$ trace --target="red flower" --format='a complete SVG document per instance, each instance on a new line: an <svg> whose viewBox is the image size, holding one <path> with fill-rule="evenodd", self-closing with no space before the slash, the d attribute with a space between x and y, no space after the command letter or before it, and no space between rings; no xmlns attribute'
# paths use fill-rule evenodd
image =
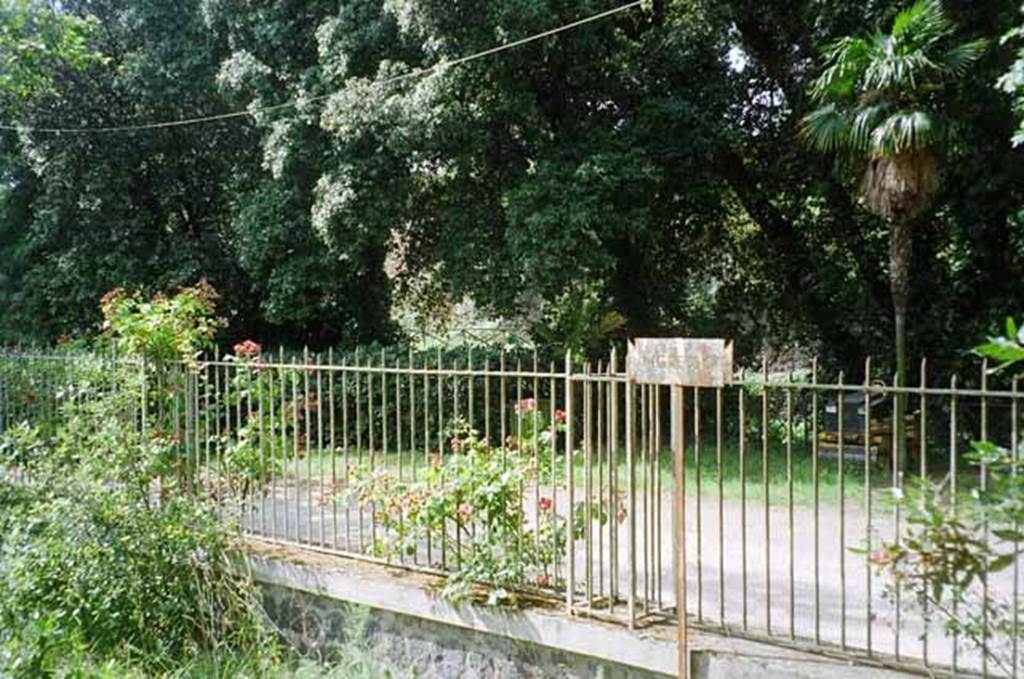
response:
<svg viewBox="0 0 1024 679"><path fill-rule="evenodd" d="M566 420L566 412L563 410L556 410L554 415L554 419L556 423L563 424Z"/></svg>
<svg viewBox="0 0 1024 679"><path fill-rule="evenodd" d="M251 340L246 340L233 346L233 349L236 357L258 357L261 353L261 346L257 343Z"/></svg>
<svg viewBox="0 0 1024 679"><path fill-rule="evenodd" d="M549 512L553 507L553 502L551 498L545 497L541 497L539 501L539 507L542 512Z"/></svg>

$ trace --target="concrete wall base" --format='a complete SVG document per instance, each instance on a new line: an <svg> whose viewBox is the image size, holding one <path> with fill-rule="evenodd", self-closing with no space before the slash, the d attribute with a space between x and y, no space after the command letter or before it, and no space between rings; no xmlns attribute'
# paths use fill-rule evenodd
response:
<svg viewBox="0 0 1024 679"><path fill-rule="evenodd" d="M562 610L539 607L517 610L467 603L454 603L438 595L439 579L411 572L315 552L253 541L249 545L248 565L264 590L267 610L289 640L305 652L329 661L358 648L396 678L451 679L456 677L537 678L650 678L676 676L676 650L673 625L660 625L633 631L618 625L564 615ZM887 679L910 676L897 671L848 663L814 654L741 639L691 632L691 666L694 679L778 678L813 679L881 677Z"/></svg>

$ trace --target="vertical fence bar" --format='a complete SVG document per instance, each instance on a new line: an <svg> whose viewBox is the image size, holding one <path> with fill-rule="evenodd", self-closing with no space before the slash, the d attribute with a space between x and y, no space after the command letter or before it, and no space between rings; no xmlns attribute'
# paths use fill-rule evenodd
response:
<svg viewBox="0 0 1024 679"><path fill-rule="evenodd" d="M1019 609L1020 599L1020 541L1015 537L1014 542L1014 553L1018 555L1014 560L1013 568L1012 629L1012 640L1011 644L1012 660L1011 668L1013 678L1018 676L1020 630L1019 629L1020 613ZM1021 445L1019 433L1019 402L1018 398L1019 378L1015 375L1012 379L1011 391L1011 475L1015 480L1018 474L1018 465ZM1019 534L1020 526L1016 521L1013 529L1015 534Z"/></svg>
<svg viewBox="0 0 1024 679"><path fill-rule="evenodd" d="M584 581L586 606L591 609L593 605L593 587L592 583L593 567L592 505L593 493L592 465L593 461L592 418L591 410L592 406L591 377L591 367L589 362L585 365L583 388L583 410L584 494Z"/></svg>
<svg viewBox="0 0 1024 679"><path fill-rule="evenodd" d="M598 361L597 372L599 380L595 386L596 394L596 441L597 451L596 470L598 495L597 499L598 507L597 553L598 559L597 578L598 588L597 597L601 600L604 596L605 554L605 526L614 519L606 512L610 503L606 501L604 477L604 466L606 462L606 454L607 444L606 440L607 430L605 419L606 413L606 397L607 385L604 379L606 375L603 361Z"/></svg>
<svg viewBox="0 0 1024 679"><path fill-rule="evenodd" d="M558 502L558 456L559 444L557 436L556 420L557 414L557 389L558 383L555 376L555 364L552 360L549 369L549 389L550 393L549 414L552 425L550 445L550 460L551 494L552 492L550 517L551 549L553 563L552 568L552 586L558 580L560 573L559 565L561 557L558 541L558 523L559 519Z"/></svg>
<svg viewBox="0 0 1024 679"><path fill-rule="evenodd" d="M301 493L300 442L299 411L300 396L299 387L298 359L293 357L291 363L291 371L290 380L292 387L291 411L292 417L292 436L293 488L294 508L289 510L289 514L294 513L295 535L293 539L296 543L301 543Z"/></svg>
<svg viewBox="0 0 1024 679"><path fill-rule="evenodd" d="M352 470L350 452L349 411L349 377L350 373L348 357L343 354L341 364L342 420L342 429L341 436L343 451L344 482L345 538L344 542L346 551L352 551L352 538L351 533L352 515L350 506L352 502L351 474Z"/></svg>
<svg viewBox="0 0 1024 679"><path fill-rule="evenodd" d="M432 485L429 469L431 464L430 455L431 438L430 433L430 401L429 368L426 356L423 356L423 389L422 393L423 403L423 431L424 463L427 476L428 492L430 492ZM428 528L426 536L426 556L428 565L433 567L433 531Z"/></svg>
<svg viewBox="0 0 1024 679"><path fill-rule="evenodd" d="M814 593L813 597L814 623L814 639L817 644L821 643L820 541L820 489L819 434L818 430L819 416L819 395L817 387L818 365L816 357L812 361L811 390L812 407L811 422L813 509L813 549Z"/></svg>
<svg viewBox="0 0 1024 679"><path fill-rule="evenodd" d="M625 396L626 439L627 491L627 511L629 524L628 541L627 616L630 627L635 627L637 619L636 612L637 562L637 548L636 531L637 527L636 512L637 507L636 496L636 423L635 386L627 380L624 384Z"/></svg>
<svg viewBox="0 0 1024 679"><path fill-rule="evenodd" d="M328 396L329 418L329 446L331 461L331 484L330 491L331 517L331 548L338 549L338 538L339 518L337 505L339 496L339 483L337 469L337 460L338 456L336 436L337 432L335 390L335 383L336 373L333 346L328 351Z"/></svg>
<svg viewBox="0 0 1024 679"><path fill-rule="evenodd" d="M928 477L927 420L927 359L922 359L920 363L920 412L919 443L920 471L921 481L925 481ZM926 599L922 604L923 629L921 635L921 648L922 662L925 667L929 667L929 607ZM925 498L922 492L919 506L922 512L925 508Z"/></svg>
<svg viewBox="0 0 1024 679"><path fill-rule="evenodd" d="M982 673L984 677L989 677L989 581L987 572L983 569L980 574L983 604L982 609ZM988 400L986 395L988 390L988 359L982 359L980 382L981 386L980 405L980 441L989 441L988 422ZM982 539L986 548L990 548L990 542L989 525L987 517L987 511L983 506L982 511ZM980 490L983 495L988 489L988 470L984 458L980 465Z"/></svg>
<svg viewBox="0 0 1024 679"><path fill-rule="evenodd" d="M314 481L311 440L312 436L311 410L310 406L311 398L311 384L310 375L311 365L309 348L305 347L303 352L302 361L303 392L302 399L303 406L304 448L306 467L305 483L306 487L307 541L309 545L314 543L313 531L314 501L313 491ZM301 478L296 482L300 488L302 482Z"/></svg>
<svg viewBox="0 0 1024 679"><path fill-rule="evenodd" d="M516 442L515 446L516 456L516 465L521 466L525 457L525 452L523 448L524 431L523 427L524 421L524 406L522 374L523 370L521 357L517 357L516 370ZM524 481L520 478L519 489L519 505L517 509L523 518L527 515L525 506L526 498ZM521 560L523 553L523 520L518 520L517 525L517 555ZM536 401L532 400L531 410L536 410Z"/></svg>
<svg viewBox="0 0 1024 679"><path fill-rule="evenodd" d="M703 623L704 619L703 608L704 590L703 585L703 550L702 497L702 450L700 404L700 387L693 387L693 408L692 423L694 446L694 466L696 505L695 507L696 539L695 551L697 572L696 576L697 594L697 608L696 615L698 623Z"/></svg>
<svg viewBox="0 0 1024 679"><path fill-rule="evenodd" d="M724 468L723 411L724 387L716 387L715 392L715 455L717 490L718 527L718 564L719 624L723 629L726 624L725 601L725 522L724 499Z"/></svg>
<svg viewBox="0 0 1024 679"><path fill-rule="evenodd" d="M872 524L871 471L871 454L872 450L871 427L871 359L867 357L865 361L863 386L864 410L863 432L864 478L864 501L866 517L865 534L865 546L869 546ZM872 656L872 629L873 625L872 604L872 594L871 549L865 549L865 599L866 621L866 650L868 655Z"/></svg>
<svg viewBox="0 0 1024 679"><path fill-rule="evenodd" d="M507 396L507 379L506 354L504 349L502 349L499 358L499 422L500 444L502 451L503 461L507 461L507 454L508 450L506 422Z"/></svg>
<svg viewBox="0 0 1024 679"><path fill-rule="evenodd" d="M395 362L395 378L394 382L395 390L394 394L395 402L395 432L398 480L400 484L405 480L405 472L403 460L403 445L402 434L403 430L402 413L402 374L400 357L396 355ZM405 520L405 511L401 508L398 519L401 531ZM400 561L404 564L406 560L406 554L405 549L400 549L399 554Z"/></svg>
<svg viewBox="0 0 1024 679"><path fill-rule="evenodd" d="M493 446L493 442L491 434L491 399L490 374L491 370L490 365L490 358L486 356L483 369L484 373L483 381L484 395L484 438L489 447ZM552 391L552 399L555 397Z"/></svg>
<svg viewBox="0 0 1024 679"><path fill-rule="evenodd" d="M444 418L443 395L444 384L442 354L439 348L437 352L437 373L436 396L437 426L438 464L443 466L444 460ZM440 538L441 559L442 569L447 570L447 518L444 518ZM446 483L442 474L441 483Z"/></svg>
<svg viewBox="0 0 1024 679"><path fill-rule="evenodd" d="M315 386L316 396L317 444L319 482L319 497L317 501L319 508L319 543L322 549L327 546L326 536L327 528L326 506L329 501L326 483L325 450L324 445L325 438L324 433L324 415L323 364L321 353L315 353L316 367L316 381Z"/></svg>
<svg viewBox="0 0 1024 679"><path fill-rule="evenodd" d="M609 374L612 378L609 387L609 449L608 454L609 462L608 471L610 504L609 537L610 560L609 565L609 611L613 612L619 596L619 562L618 547L619 543L618 520L620 499L618 493L618 470L619 450L618 446L619 420L617 365L617 356L616 351L613 347L609 363Z"/></svg>
<svg viewBox="0 0 1024 679"><path fill-rule="evenodd" d="M743 630L748 631L748 583L747 566L748 562L747 553L747 514L746 497L747 493L746 474L746 427L745 404L745 385L742 377L738 395L739 431L739 445L738 449L739 461L740 495L740 522L741 558L741 581L742 589L741 594L742 604L741 621Z"/></svg>
<svg viewBox="0 0 1024 679"><path fill-rule="evenodd" d="M355 452L356 462L355 467L359 476L366 472L363 468L364 461L363 430L362 424L363 420L362 386L363 368L358 347L354 355L352 372L355 382L354 406L355 412L355 430L356 448ZM357 509L356 513L358 549L359 553L365 553L364 507L362 500L356 497ZM351 489L348 494L351 498Z"/></svg>
<svg viewBox="0 0 1024 679"><path fill-rule="evenodd" d="M534 406L532 410L532 443L533 463L536 475L536 479L534 484L533 519L535 542L534 548L539 554L541 547L541 524L540 501L540 490L542 475L540 453L539 411L541 407L540 403L538 352L533 350L533 390ZM553 437L555 423L553 419L551 423Z"/></svg>
<svg viewBox="0 0 1024 679"><path fill-rule="evenodd" d="M245 494L245 472L243 459L235 460L233 455L228 458L233 462L237 462L234 482L229 478L228 490L232 495L234 509L238 514L238 523L239 529L244 525L247 501ZM244 394L241 370L237 362L232 366L233 374L232 382L235 389L235 424L233 440L234 444L233 451L240 451L243 445L242 438L245 425L243 418L243 402Z"/></svg>
<svg viewBox="0 0 1024 679"><path fill-rule="evenodd" d="M264 537L268 534L267 523L267 502L268 498L267 485L269 481L269 453L267 447L268 443L265 428L266 423L264 405L264 369L261 358L256 364L257 394L257 420L256 425L259 449L259 464L258 487L260 495L259 510L260 525L259 534Z"/></svg>
<svg viewBox="0 0 1024 679"><path fill-rule="evenodd" d="M369 472L371 476L376 474L378 470L377 463L377 449L375 437L375 418L374 414L375 400L373 362L372 356L367 356L365 367L367 402L367 410L366 419L368 430L367 441L369 457ZM377 501L370 501L370 549L376 555L378 545L377 530Z"/></svg>
<svg viewBox="0 0 1024 679"><path fill-rule="evenodd" d="M278 369L271 366L268 370L268 397L270 433L269 449L270 459L270 480L271 486L270 497L272 530L269 534L275 539L279 538L278 507L278 494L277 490L278 478L278 466L277 453L278 443L283 440L277 434L278 425L276 415L276 393L274 376ZM283 437L283 430L281 436Z"/></svg>
<svg viewBox="0 0 1024 679"><path fill-rule="evenodd" d="M842 388L844 384L844 375L841 371L838 378L837 401L838 440L837 445L838 503L839 541L838 547L840 584L840 646L845 651L847 647L847 631L846 624L847 620L846 553L845 482L844 468L845 464L845 430L844 409L845 393Z"/></svg>
<svg viewBox="0 0 1024 679"><path fill-rule="evenodd" d="M652 502L654 509L654 528L652 532L653 548L653 560L655 571L656 604L659 610L664 608L663 594L662 563L662 519L660 450L661 446L661 401L660 397L662 389L660 385L654 387L654 440L652 498Z"/></svg>
<svg viewBox="0 0 1024 679"><path fill-rule="evenodd" d="M566 517L566 610L568 614L572 615L574 606L575 578L574 509L574 492L575 488L573 464L573 425L575 415L573 397L573 387L572 380L573 372L571 352L567 352L565 358L565 410L566 414L565 431L565 461L567 502Z"/></svg>
<svg viewBox="0 0 1024 679"><path fill-rule="evenodd" d="M212 460L211 449L211 440L212 434L211 419L213 405L211 401L211 366L208 358L202 363L203 389L204 450L205 462L202 473L202 492L204 496L208 495ZM144 437L147 429L148 409L148 400L146 374L146 363L143 359L140 363L141 367L142 414L141 419L141 430Z"/></svg>
<svg viewBox="0 0 1024 679"><path fill-rule="evenodd" d="M786 425L786 469L787 491L788 551L789 618L789 640L796 640L796 619L795 607L796 603L795 582L795 543L794 498L794 474L793 441L794 436L793 375L791 371L787 375L787 387L785 393Z"/></svg>
<svg viewBox="0 0 1024 679"><path fill-rule="evenodd" d="M409 440L410 462L410 472L413 483L418 480L417 472L416 437L416 433L418 425L416 410L416 370L412 351L410 348L408 356L409 375L408 386L409 418ZM418 554L418 549L416 554L413 555L415 561Z"/></svg>
<svg viewBox="0 0 1024 679"><path fill-rule="evenodd" d="M653 434L653 407L652 386L644 384L640 385L641 401L640 461L641 471L641 511L643 518L642 528L643 538L642 568L643 584L643 614L649 614L652 586L650 572L650 564L649 555L651 542L650 535L650 524L649 485L651 449Z"/></svg>
<svg viewBox="0 0 1024 679"><path fill-rule="evenodd" d="M380 388L380 399L381 447L380 454L383 461L380 470L383 474L390 474L390 458L388 427L388 400L387 367L385 350L381 349L379 362ZM391 563L391 550L387 549L385 553L386 562ZM386 506L382 509L386 516L391 510ZM386 533L380 538L383 543L389 538ZM375 537L374 541L375 549L379 543ZM375 466L375 474L378 467Z"/></svg>
<svg viewBox="0 0 1024 679"><path fill-rule="evenodd" d="M767 634L771 634L772 627L771 608L772 604L771 589L771 531L770 508L769 440L768 402L769 384L767 358L762 356L762 384L761 417L762 476L764 499L763 506L764 518L765 617L765 627Z"/></svg>
<svg viewBox="0 0 1024 679"><path fill-rule="evenodd" d="M954 519L956 515L957 469L957 462L956 457L958 445L957 423L958 413L957 378L954 374L950 380L950 405L949 428L949 466L950 498ZM955 674L958 670L958 646L959 636L955 629L952 635L952 668ZM953 604L953 617L957 616L958 612L955 598Z"/></svg>
<svg viewBox="0 0 1024 679"><path fill-rule="evenodd" d="M902 624L902 584L897 580L894 584L894 595L893 599L895 620L894 629L894 657L899 661L901 656L901 640L900 631ZM897 437L897 445L891 453L892 469L892 484L900 493L902 489L903 465L906 461L906 442ZM895 395L901 404L899 409L904 421L896 431L901 433L905 439L908 396L902 391L897 391ZM900 502L893 502L894 539L898 545L901 540L901 506ZM896 374L893 378L893 383L903 387L900 374ZM893 402L893 413L897 408L897 402Z"/></svg>

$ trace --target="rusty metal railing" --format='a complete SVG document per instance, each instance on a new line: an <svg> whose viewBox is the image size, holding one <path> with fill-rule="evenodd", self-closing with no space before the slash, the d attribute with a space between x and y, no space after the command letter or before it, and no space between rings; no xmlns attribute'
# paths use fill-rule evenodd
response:
<svg viewBox="0 0 1024 679"><path fill-rule="evenodd" d="M133 422L174 439L190 489L206 496L248 536L433 572L456 572L490 525L468 507L390 550L388 540L405 529L411 514L361 490L375 477L383 478L407 498L451 481L438 471L453 456L465 455L469 441L524 473L516 479L516 537L505 535L497 550L519 550L531 567L518 574L518 588L558 598L572 614L609 618L636 627L674 622L678 613L674 594L672 500L677 489L669 438L670 404L668 387L628 383L618 356L598 363L541 363L535 354L486 359L356 354L345 359L306 352L293 356L210 357L158 371L134 362L112 363L136 371L142 394ZM1018 675L1019 655L1016 628L1007 643L945 635L938 621L876 573L871 550L882 542L899 542L908 531L901 505L892 501L892 492L919 477L933 478L950 491L986 484L986 471L971 472L963 460L972 440L986 439L1020 451L1020 401L1017 380L994 386L983 365L973 382L931 383L923 361L916 386L897 387L881 382L868 361L856 382L839 374L826 381L815 364L802 371L771 372L766 362L721 388L686 388L680 405L686 422L687 609L690 625L875 663L928 671ZM23 420L56 426L79 355L9 350L0 354L0 432ZM981 595L1001 598L1019 620L1020 568L1017 564L984 580ZM900 460L891 414L899 397L907 399L909 460Z"/></svg>

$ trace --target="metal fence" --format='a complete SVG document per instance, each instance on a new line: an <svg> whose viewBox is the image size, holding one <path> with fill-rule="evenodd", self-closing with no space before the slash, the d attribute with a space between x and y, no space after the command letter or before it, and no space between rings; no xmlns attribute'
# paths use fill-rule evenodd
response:
<svg viewBox="0 0 1024 679"><path fill-rule="evenodd" d="M93 373L109 374L100 391L139 390L128 420L174 442L182 487L205 497L248 536L436 572L454 572L484 539L487 519L462 506L396 550L387 545L413 510L364 491L382 484L413 500L446 483L445 463L473 444L523 473L515 479L515 538L498 543L497 550L522 550L533 567L516 574L521 590L558 598L572 614L601 617L638 627L675 622L673 495L677 491L669 445L670 400L667 387L629 384L614 354L607 362L541 364L535 356L452 360L437 356L357 356L344 360L315 354L213 358L160 367L106 357L10 350L0 354L0 431L27 420L52 429L84 393L76 367L91 360ZM891 494L920 475L941 482L947 491L986 485L986 473L964 463L972 440L990 440L1020 451L1018 381L993 386L982 365L972 383L931 384L923 361L916 386L897 388L877 381L868 361L858 382L821 378L817 367L781 374L762 369L739 374L729 387L685 389L687 604L690 625L881 664L933 671L1017 676L1020 656L1016 634L1020 596L1020 563L981 582L982 593L1012 609L1013 630L1007 641L948 636L931 613L876 574L871 549L884 541L899 542L907 531L906 519ZM894 416L899 398L906 398L908 464L901 465Z"/></svg>

